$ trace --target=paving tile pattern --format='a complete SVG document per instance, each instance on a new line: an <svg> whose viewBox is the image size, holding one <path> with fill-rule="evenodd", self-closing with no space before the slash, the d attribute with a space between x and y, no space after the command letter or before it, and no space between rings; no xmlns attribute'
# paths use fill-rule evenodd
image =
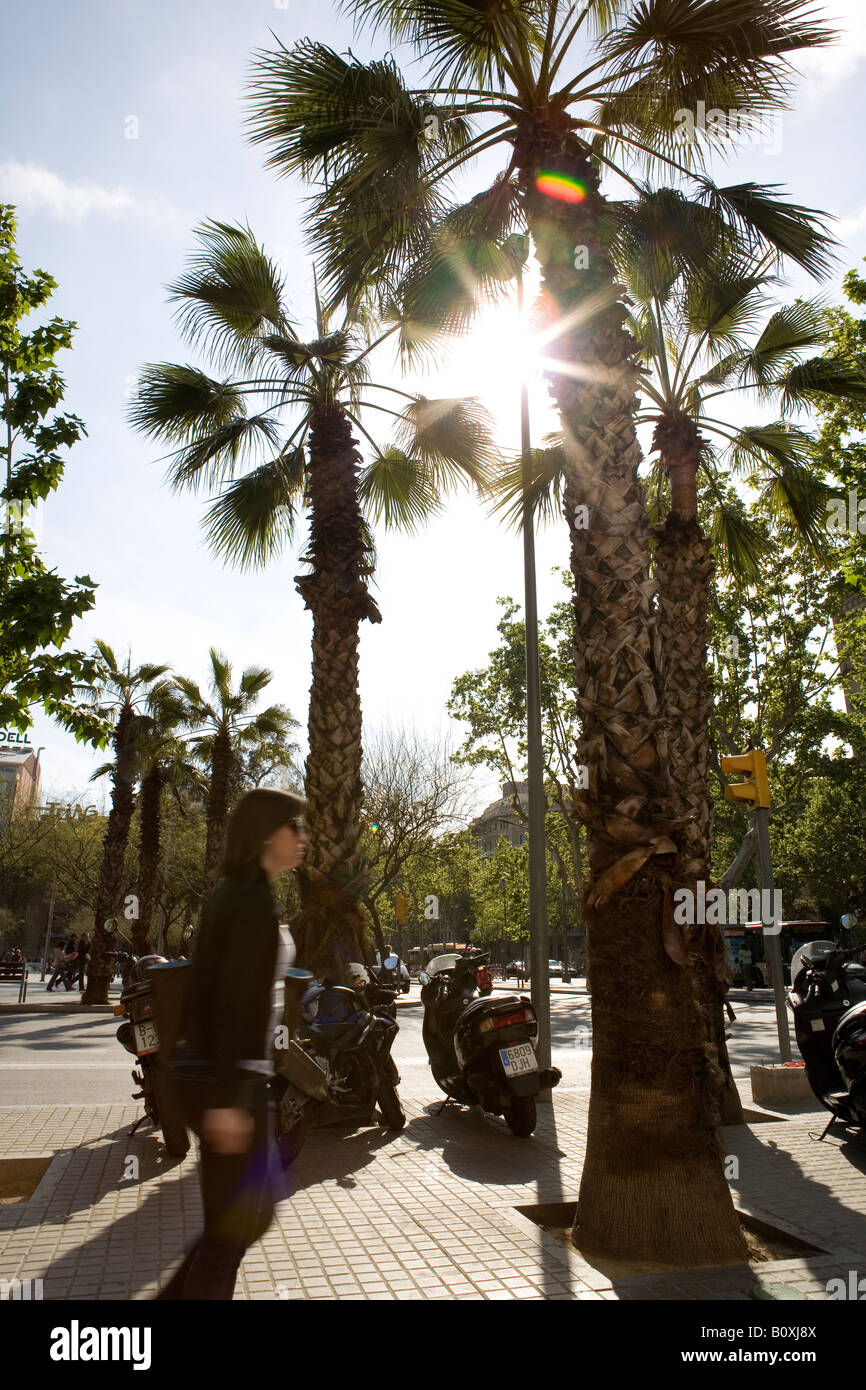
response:
<svg viewBox="0 0 866 1390"><path fill-rule="evenodd" d="M587 1096L563 1089L543 1108L535 1138L519 1141L498 1121L459 1109L407 1099L408 1125L401 1135L379 1129L314 1131L290 1175L291 1192L264 1238L245 1257L235 1297L247 1300L473 1300L746 1299L757 1283L786 1283L811 1297L825 1298L828 1278L866 1272L866 1154L835 1137L816 1144L817 1118L811 1116L722 1131L724 1151L739 1161L732 1187L743 1209L820 1247L822 1254L762 1266L611 1280L514 1211L518 1206L576 1200L585 1138ZM194 1152L180 1163L168 1157L148 1127L128 1137L137 1106L0 1107L0 1155L57 1155L30 1201L0 1207L0 1279L42 1278L46 1299L140 1299L150 1297L200 1230L201 1212Z"/></svg>

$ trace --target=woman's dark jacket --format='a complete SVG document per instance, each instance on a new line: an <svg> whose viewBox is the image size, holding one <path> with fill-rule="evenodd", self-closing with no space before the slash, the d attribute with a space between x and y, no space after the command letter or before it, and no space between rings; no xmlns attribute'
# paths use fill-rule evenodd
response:
<svg viewBox="0 0 866 1390"><path fill-rule="evenodd" d="M203 1087L202 1103L211 1109L244 1105L251 1075L238 1069L243 1060L265 1059L279 937L279 920L276 901L263 873L255 880L229 879L218 884L205 905L191 964L190 981L185 1007L182 1043L175 1055L176 1069L191 1079L197 1063Z"/></svg>

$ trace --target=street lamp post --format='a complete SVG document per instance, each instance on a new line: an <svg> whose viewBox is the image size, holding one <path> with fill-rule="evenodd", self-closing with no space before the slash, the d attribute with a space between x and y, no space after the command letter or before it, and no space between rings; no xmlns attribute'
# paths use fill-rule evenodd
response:
<svg viewBox="0 0 866 1390"><path fill-rule="evenodd" d="M537 600L533 517L530 502L532 470L528 385L524 373L520 392L525 612L528 778L530 949L531 997L538 1023L537 1050L539 1070L545 1070L551 1065L549 954L547 910L545 803L542 742ZM522 265L517 274L518 312L522 322L524 302ZM544 1087L537 1100L551 1102L551 1090Z"/></svg>

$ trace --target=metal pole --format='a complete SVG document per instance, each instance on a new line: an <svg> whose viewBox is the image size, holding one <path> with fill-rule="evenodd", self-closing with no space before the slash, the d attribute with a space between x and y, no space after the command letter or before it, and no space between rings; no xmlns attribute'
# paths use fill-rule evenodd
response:
<svg viewBox="0 0 866 1390"><path fill-rule="evenodd" d="M550 1068L551 1058L549 955L547 908L545 801L541 728L541 712L534 527L529 498L532 474L528 384L522 378L520 395L525 605L525 624L529 806L529 891L531 998L538 1022L537 1053L539 1069ZM521 267L518 271L518 313L523 314L523 280ZM550 1088L544 1088L536 1098L542 1102L551 1100Z"/></svg>
<svg viewBox="0 0 866 1390"><path fill-rule="evenodd" d="M48 955L50 947L50 940L55 904L56 882L56 875L52 884L52 893L49 906L43 955L41 982L44 982L47 971Z"/></svg>
<svg viewBox="0 0 866 1390"><path fill-rule="evenodd" d="M779 927L775 917L771 928L764 927L763 934L771 984L774 995L781 1062L790 1062L792 1058L787 1012ZM756 824L762 895L763 901L763 889L769 892L769 901L773 902L774 880L771 857L768 823L769 809L757 806L754 812Z"/></svg>

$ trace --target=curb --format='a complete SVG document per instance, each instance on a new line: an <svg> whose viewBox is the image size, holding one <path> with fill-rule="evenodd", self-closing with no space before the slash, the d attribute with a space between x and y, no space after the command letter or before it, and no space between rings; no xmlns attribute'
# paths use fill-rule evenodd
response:
<svg viewBox="0 0 866 1390"><path fill-rule="evenodd" d="M36 1002L32 1003L22 1003L0 1004L0 1017L10 1014L67 1014L74 1013L93 1014L98 1013L113 1014L113 1005L84 1005L80 1003L57 1003L53 1001L49 1003Z"/></svg>

